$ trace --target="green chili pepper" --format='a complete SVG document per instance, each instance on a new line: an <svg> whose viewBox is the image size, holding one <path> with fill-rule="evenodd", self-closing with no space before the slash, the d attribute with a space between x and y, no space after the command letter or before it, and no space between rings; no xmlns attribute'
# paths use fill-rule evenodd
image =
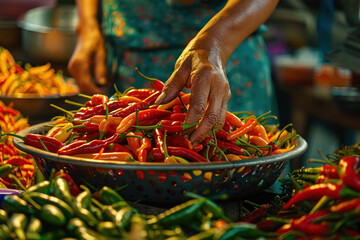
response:
<svg viewBox="0 0 360 240"><path fill-rule="evenodd" d="M27 225L28 221L28 220L25 214L21 213L14 213L9 220L9 225L11 230L15 233L16 237L16 239L22 240L26 240L25 229Z"/></svg>
<svg viewBox="0 0 360 240"><path fill-rule="evenodd" d="M24 200L17 195L6 195L3 200L2 203L3 209L8 213L18 212L28 214L30 215L34 213L34 208L31 206Z"/></svg>
<svg viewBox="0 0 360 240"><path fill-rule="evenodd" d="M74 211L67 203L60 199L56 197L42 193L36 192L25 192L21 194L20 195L26 195L36 202L42 206L46 204L54 205L62 211L66 218L67 219L71 219L74 215Z"/></svg>
<svg viewBox="0 0 360 240"><path fill-rule="evenodd" d="M6 211L2 209L0 209L0 224L2 224L7 223L8 217L8 215Z"/></svg>
<svg viewBox="0 0 360 240"><path fill-rule="evenodd" d="M256 229L256 227L254 224L244 223L238 223L236 224L229 224L219 232L216 233L214 239L223 240L228 240L245 238L246 239L252 238L269 237L276 237L277 235L276 233L266 232Z"/></svg>
<svg viewBox="0 0 360 240"><path fill-rule="evenodd" d="M40 216L42 220L47 222L54 226L61 226L65 224L67 220L64 214L59 208L54 205L50 204L45 204L42 208L40 212Z"/></svg>
<svg viewBox="0 0 360 240"><path fill-rule="evenodd" d="M123 197L122 197L113 189L109 187L105 186L99 191L100 199L100 201L105 204L109 205L120 201L125 201Z"/></svg>
<svg viewBox="0 0 360 240"><path fill-rule="evenodd" d="M1 224L0 227L0 239L4 240L11 239L10 235L10 231L7 225L5 224Z"/></svg>
<svg viewBox="0 0 360 240"><path fill-rule="evenodd" d="M36 162L37 161L34 161L35 177L35 184L38 184L44 181L45 179L44 175L43 174L40 170Z"/></svg>
<svg viewBox="0 0 360 240"><path fill-rule="evenodd" d="M39 218L33 217L32 217L26 229L26 235L28 239L29 237L28 238L29 233L31 235L39 234L42 230L42 223Z"/></svg>
<svg viewBox="0 0 360 240"><path fill-rule="evenodd" d="M89 210L97 219L102 220L103 220L103 214L100 208L97 207L93 204L92 203L89 207Z"/></svg>
<svg viewBox="0 0 360 240"><path fill-rule="evenodd" d="M68 182L63 178L59 177L53 180L53 192L54 196L64 200L66 202L71 205L73 201L73 197L70 192Z"/></svg>
<svg viewBox="0 0 360 240"><path fill-rule="evenodd" d="M120 229L124 229L129 230L130 220L135 213L132 208L125 207L127 208L123 208L118 211L117 212L115 216L115 225L119 227Z"/></svg>
<svg viewBox="0 0 360 240"><path fill-rule="evenodd" d="M46 180L44 181L43 181L37 184L30 187L25 191L27 192L38 192L46 194L49 194L50 190L50 182Z"/></svg>
<svg viewBox="0 0 360 240"><path fill-rule="evenodd" d="M86 190L77 195L74 202L73 200L73 206L76 216L85 221L88 225L92 226L96 226L98 224L99 220L91 213L89 209L86 209L90 206L91 202L91 192L88 190Z"/></svg>
<svg viewBox="0 0 360 240"><path fill-rule="evenodd" d="M0 177L2 178L8 176L8 174L10 174L16 166L14 166L10 164L4 164L6 165L2 165L0 168Z"/></svg>
<svg viewBox="0 0 360 240"><path fill-rule="evenodd" d="M217 204L212 201L208 199L206 199L204 204L204 208L207 210L212 213L215 218L219 218L223 219L228 222L231 222L231 220L225 215L223 211Z"/></svg>
<svg viewBox="0 0 360 240"><path fill-rule="evenodd" d="M169 226L172 225L176 225L188 222L189 220L191 223L191 220L201 209L205 201L205 199L192 199L188 201L174 207L160 214L154 219L151 219L147 222L150 224L154 223L158 222L157 223Z"/></svg>
<svg viewBox="0 0 360 240"><path fill-rule="evenodd" d="M75 235L77 239L82 240L118 240L122 238L114 238L102 235L91 229L87 228L86 224L80 219L78 218L74 218L70 220L68 224L67 229Z"/></svg>
<svg viewBox="0 0 360 240"><path fill-rule="evenodd" d="M121 233L116 225L111 221L103 221L99 223L96 228L97 232L103 235L111 237L123 237L123 233Z"/></svg>

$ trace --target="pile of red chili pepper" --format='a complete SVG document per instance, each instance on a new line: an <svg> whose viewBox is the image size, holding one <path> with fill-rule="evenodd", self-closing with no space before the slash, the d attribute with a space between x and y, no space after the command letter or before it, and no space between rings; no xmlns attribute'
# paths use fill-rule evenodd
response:
<svg viewBox="0 0 360 240"><path fill-rule="evenodd" d="M0 184L1 188L17 188L15 182L18 180L22 182L22 184L28 187L32 185L33 180L35 172L34 166L34 162L31 155L21 152L13 145L11 136L3 136L0 140ZM29 127L28 120L22 116L20 112L14 109L11 104L7 106L2 102L0 100L0 133L3 134L11 133L15 133L25 128Z"/></svg>
<svg viewBox="0 0 360 240"><path fill-rule="evenodd" d="M275 203L264 204L243 219L242 222L250 222L256 224L257 228L263 231L270 232L274 232L278 234L278 239L360 239L360 233L360 148L358 144L342 149L326 156L322 155L326 161L322 160L323 165L316 167L304 168L297 170L290 174L288 179L283 179L291 193L289 201L279 201ZM285 194L282 198L287 198Z"/></svg>
<svg viewBox="0 0 360 240"><path fill-rule="evenodd" d="M54 106L63 112L64 116L58 117L46 135L29 134L23 138L26 144L51 152L85 158L98 159L105 159L117 161L160 162L170 163L211 162L230 161L253 158L282 153L293 149L296 144L293 140L298 136L294 130L289 130L291 124L280 130L278 125L265 125L270 118L277 118L266 113L257 117L249 113L236 113L227 112L225 124L221 130L214 132L199 144L194 147L184 133L187 129L196 128L199 123L185 124L184 121L191 93L182 93L170 103L156 106L155 101L160 94L164 84L157 79L150 79L145 76L149 81L152 89L129 89L122 93L118 92L110 98L106 95L96 94L92 96L81 95L90 99L84 104L67 101L71 104L79 105L79 110L71 112Z"/></svg>

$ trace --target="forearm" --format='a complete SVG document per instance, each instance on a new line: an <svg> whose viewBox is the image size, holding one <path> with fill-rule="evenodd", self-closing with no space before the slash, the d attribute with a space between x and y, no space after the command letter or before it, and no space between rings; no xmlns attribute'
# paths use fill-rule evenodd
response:
<svg viewBox="0 0 360 240"><path fill-rule="evenodd" d="M78 27L81 27L81 25L87 25L98 24L97 20L98 12L98 8L99 0L76 0L78 16Z"/></svg>
<svg viewBox="0 0 360 240"><path fill-rule="evenodd" d="M215 49L219 49L220 56L224 63L225 63L232 53L242 41L257 29L262 24L266 21L276 7L278 0L229 0L223 9L208 22L198 34L197 37L206 39L210 48L215 45Z"/></svg>

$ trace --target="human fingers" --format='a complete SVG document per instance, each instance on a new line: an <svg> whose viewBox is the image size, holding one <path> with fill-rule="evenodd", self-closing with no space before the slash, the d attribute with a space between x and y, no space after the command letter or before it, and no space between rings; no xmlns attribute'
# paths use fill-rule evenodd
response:
<svg viewBox="0 0 360 240"><path fill-rule="evenodd" d="M223 103L222 95L210 93L209 99L208 100L208 104L204 114L203 114L200 125L193 131L189 138L193 145L195 146L206 138L211 132L215 125L221 125L221 118L223 115L222 111Z"/></svg>
<svg viewBox="0 0 360 240"><path fill-rule="evenodd" d="M100 88L99 88L92 82L91 67L90 61L86 59L84 55L78 55L75 51L75 53L69 62L68 69L69 73L74 77L81 93L88 94L93 94L101 92Z"/></svg>
<svg viewBox="0 0 360 240"><path fill-rule="evenodd" d="M178 65L170 77L165 83L162 92L156 101L156 104L164 104L169 102L176 98L181 91L186 86L190 76L191 66L189 61L185 61L183 65Z"/></svg>
<svg viewBox="0 0 360 240"><path fill-rule="evenodd" d="M106 59L106 54L105 47L102 40L102 43L100 48L96 51L94 61L94 71L95 79L98 85L106 85L107 81L107 77L106 79L107 74Z"/></svg>

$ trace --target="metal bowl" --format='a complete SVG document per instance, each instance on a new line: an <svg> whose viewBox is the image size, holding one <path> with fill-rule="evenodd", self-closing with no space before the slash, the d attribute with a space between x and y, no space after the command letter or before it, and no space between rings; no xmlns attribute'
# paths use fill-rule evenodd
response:
<svg viewBox="0 0 360 240"><path fill-rule="evenodd" d="M77 95L79 94L71 94L73 95L53 96L41 97L37 96L25 95L21 97L17 96L10 96L0 95L0 101L4 102L7 106L8 105L13 102L13 108L19 111L24 116L28 118L30 124L35 124L40 122L49 121L53 116L62 115L61 111L51 106L52 104L67 110L75 110L80 107L66 103L65 100L68 100L76 102L84 102L84 98Z"/></svg>
<svg viewBox="0 0 360 240"><path fill-rule="evenodd" d="M75 5L58 5L60 6L50 7L48 6L35 8L27 12L22 16L20 18L18 22L19 26L22 30L22 47L25 54L32 62L67 62L70 58L74 50L76 43L76 32L75 32L77 21L77 13Z"/></svg>
<svg viewBox="0 0 360 240"><path fill-rule="evenodd" d="M153 163L126 163L113 161L101 160L85 159L51 153L27 145L21 140L14 137L14 145L21 150L32 155L44 175L49 176L53 168L58 169L64 169L74 180L77 184L90 184L96 188L100 188L106 185L115 188L127 186L118 192L125 198L130 201L140 201L147 204L172 203L177 203L189 200L184 194L185 191L194 192L209 197L223 194L227 194L229 199L254 194L270 187L276 180L282 172L289 161L302 155L307 148L307 142L303 139L298 137L296 146L293 150L282 154L254 159L228 162L210 163L175 164ZM43 134L48 130L45 126L50 122L32 126L19 132L18 134L24 136L29 133L38 133Z"/></svg>

